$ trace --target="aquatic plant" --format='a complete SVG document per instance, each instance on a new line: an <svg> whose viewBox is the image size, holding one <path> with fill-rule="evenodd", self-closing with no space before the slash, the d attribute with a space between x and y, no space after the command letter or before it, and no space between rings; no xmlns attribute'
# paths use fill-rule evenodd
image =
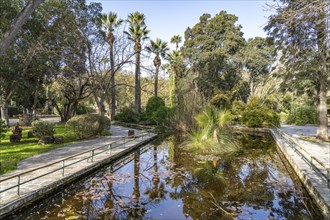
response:
<svg viewBox="0 0 330 220"><path fill-rule="evenodd" d="M213 107L208 106L199 114L195 118L196 121L199 128L198 130L192 132L189 136L188 140L183 144L187 147L195 149L199 152L208 153L222 153L237 150L237 145L232 133L230 126L231 119L231 115L230 111L226 110L219 110Z"/></svg>

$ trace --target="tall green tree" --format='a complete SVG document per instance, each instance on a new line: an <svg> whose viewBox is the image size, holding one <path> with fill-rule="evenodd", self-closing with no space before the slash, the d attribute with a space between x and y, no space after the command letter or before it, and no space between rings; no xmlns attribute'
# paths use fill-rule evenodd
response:
<svg viewBox="0 0 330 220"><path fill-rule="evenodd" d="M221 11L212 18L210 14L203 14L200 18L199 22L191 28L188 27L185 33L185 41L182 51L185 58L190 64L190 75L195 75L195 80L200 92L203 96L205 101L210 100L218 90L223 91L230 91L241 79L241 73L242 65L238 54L245 44L245 40L241 31L241 26L236 24L238 19L235 15L229 14L225 11Z"/></svg>
<svg viewBox="0 0 330 220"><path fill-rule="evenodd" d="M53 32L55 40L59 43L57 54L61 59L61 65L52 86L52 102L61 116L61 120L65 122L75 115L79 103L91 95L90 80L87 74L87 66L89 41L98 33L98 28L97 23L101 16L101 8L99 4L94 4L86 5L84 0L74 0L70 1L60 1L63 8ZM66 32L60 30L71 30Z"/></svg>
<svg viewBox="0 0 330 220"><path fill-rule="evenodd" d="M178 51L171 51L173 52L169 53L167 59L169 60L170 64L170 89L169 87L170 95L170 107L175 107L177 103L177 98L176 96L178 92L177 91L178 86L177 83L178 83L177 76L180 70L181 57L181 53Z"/></svg>
<svg viewBox="0 0 330 220"><path fill-rule="evenodd" d="M162 41L161 39L157 38L156 41L151 40L150 42L150 46L148 46L146 47L147 51L148 51L155 54L155 59L154 57L153 63L156 69L155 72L154 95L155 96L159 95L158 94L158 81L159 69L161 65L161 57L163 58L165 57L167 52L169 49L166 41Z"/></svg>
<svg viewBox="0 0 330 220"><path fill-rule="evenodd" d="M28 20L31 15L45 0L31 0L27 2L27 3L24 7L17 15L12 21L7 31L5 32L0 41L0 57L4 55L14 40L24 24ZM6 4L1 1L1 5Z"/></svg>
<svg viewBox="0 0 330 220"><path fill-rule="evenodd" d="M183 42L182 41L182 37L179 35L174 35L171 39L171 43L175 44L176 45L176 49L177 51L179 47L179 43Z"/></svg>
<svg viewBox="0 0 330 220"><path fill-rule="evenodd" d="M286 66L289 74L294 75L299 75L307 68L311 70L310 76L316 78L315 89L317 93L318 119L318 127L316 136L320 139L328 140L327 97L328 87L327 82L329 75L327 64L329 61L329 31L327 25L327 20L329 15L330 5L329 1L325 0L319 0L311 1L299 0L295 1L291 0L280 0L281 4L272 7L276 8L277 14L271 15L266 29L271 36L275 38L278 46L277 48L282 54L282 61ZM317 60L317 65L310 60L312 60Z"/></svg>
<svg viewBox="0 0 330 220"><path fill-rule="evenodd" d="M29 110L35 110L38 103L38 98L42 97L44 92L44 84L50 84L55 80L70 83L64 85L67 90L61 90L64 93L59 94L54 101L59 105L63 106L67 103L64 99L66 91L72 95L80 95L69 91L70 86L75 85L76 81L86 70L86 40L97 27L94 20L99 16L101 9L100 5L93 3L87 6L84 0L74 0L70 1L47 1L34 11L17 36L17 39L8 50L6 54L0 58L0 106L3 110L11 99L25 108ZM4 34L1 31L6 29L10 22L18 13L24 5L21 0L15 0L1 5L0 10L1 25L0 35ZM70 111L74 112L76 104L74 104ZM81 96L73 102L80 101Z"/></svg>
<svg viewBox="0 0 330 220"><path fill-rule="evenodd" d="M136 12L129 14L127 21L128 21L129 25L128 31L125 32L130 40L134 42L135 60L135 107L136 111L140 113L141 111L141 96L140 75L140 68L142 45L142 41L148 39L148 35L149 31L147 28L145 21L145 15L141 13L137 12Z"/></svg>
<svg viewBox="0 0 330 220"><path fill-rule="evenodd" d="M242 50L242 55L243 63L247 70L248 70L249 74L250 95L254 95L258 86L262 86L266 82L268 74L270 74L272 65L275 60L275 50L273 41L270 39L258 37L247 40L246 46Z"/></svg>
<svg viewBox="0 0 330 220"><path fill-rule="evenodd" d="M51 30L54 24L49 22L50 17L58 12L56 8L59 4L52 2L47 2L41 6L42 10L36 10L29 18L16 36L17 40L13 42L4 55L0 57L0 98L1 118L5 118L8 123L7 106L11 99L22 105L30 110L35 109L35 105L31 105L37 101L31 101L31 97L37 98L38 90L41 86L39 84L44 82L48 77L52 77L57 64L58 57L48 52L52 45L52 41ZM8 29L12 21L22 9L24 5L23 1L18 0L12 1L4 1L0 8L0 36L6 35L4 31ZM44 8L52 8L51 12L46 13Z"/></svg>
<svg viewBox="0 0 330 220"><path fill-rule="evenodd" d="M114 43L116 38L114 34L115 29L119 27L123 22L123 20L118 18L117 14L113 12L109 12L107 15L103 15L102 18L102 22L103 26L107 31L106 37L106 41L109 45L110 61L110 78L111 84L110 82L111 92L111 118L114 118L116 109L116 102L115 81L115 71L114 50Z"/></svg>

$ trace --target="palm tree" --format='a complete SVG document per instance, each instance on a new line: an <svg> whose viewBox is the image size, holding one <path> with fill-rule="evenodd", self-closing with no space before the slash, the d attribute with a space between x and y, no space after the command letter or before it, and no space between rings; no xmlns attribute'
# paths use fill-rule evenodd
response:
<svg viewBox="0 0 330 220"><path fill-rule="evenodd" d="M170 106L173 107L177 104L176 100L177 90L177 69L178 59L179 59L181 55L179 51L172 51L169 55L168 53L167 59L170 63Z"/></svg>
<svg viewBox="0 0 330 220"><path fill-rule="evenodd" d="M205 152L226 152L235 150L237 146L236 142L230 129L231 113L227 110L219 110L213 107L207 106L202 112L195 117L196 122L200 129L192 134L192 136L190 137L192 145L190 146Z"/></svg>
<svg viewBox="0 0 330 220"><path fill-rule="evenodd" d="M178 50L179 44L180 42L181 44L182 40L181 36L177 35L174 35L171 39L171 43L175 44L176 46L176 52Z"/></svg>
<svg viewBox="0 0 330 220"><path fill-rule="evenodd" d="M161 56L163 59L166 55L166 53L169 49L166 41L162 41L161 39L157 38L156 41L151 40L150 42L150 46L146 47L147 51L151 52L155 54L155 57L153 62L156 69L155 74L154 94L154 96L157 96L158 94L158 79L159 69L161 65Z"/></svg>
<svg viewBox="0 0 330 220"><path fill-rule="evenodd" d="M111 80L110 84L111 88L111 118L113 119L115 115L116 101L115 103L116 98L115 89L115 78L114 57L114 44L115 38L114 34L115 28L119 27L123 21L122 19L118 19L117 14L113 12L109 12L106 16L106 14L102 15L102 25L107 31L106 38L105 36L106 41L109 45L110 55L110 68L111 74L110 72L111 77L110 80Z"/></svg>
<svg viewBox="0 0 330 220"><path fill-rule="evenodd" d="M140 56L142 48L141 45L141 41L148 39L147 34L150 32L147 29L145 22L145 15L141 13L137 12L136 12L129 14L128 19L129 26L128 31L125 31L128 37L128 39L132 40L134 42L135 58L135 107L136 111L140 113L141 111L141 102L140 75Z"/></svg>

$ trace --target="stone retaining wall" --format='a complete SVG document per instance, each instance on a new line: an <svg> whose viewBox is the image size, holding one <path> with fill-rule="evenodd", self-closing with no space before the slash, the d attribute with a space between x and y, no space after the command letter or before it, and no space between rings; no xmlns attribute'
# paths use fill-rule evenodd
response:
<svg viewBox="0 0 330 220"><path fill-rule="evenodd" d="M281 137L277 135L274 131L270 130L270 133L276 143L276 146L277 150L281 152L285 157L285 158L293 169L306 189L309 194L314 201L314 202L318 207L322 214L326 220L330 220L330 204L325 201L324 196L328 196L326 195L325 195L316 188L315 184L312 183L311 178L304 172L302 170L294 159L291 154L293 153L296 154L293 149L288 146L287 145ZM325 187L327 187L326 184L325 182Z"/></svg>
<svg viewBox="0 0 330 220"><path fill-rule="evenodd" d="M65 177L58 181L56 181L29 194L1 207L0 208L0 219L5 219L5 217L11 214L16 211L18 211L39 201L53 194L57 191L90 174L98 170L113 161L121 157L143 145L144 145L153 140L158 136L154 134L153 135L140 142L139 142L128 148L101 161L96 162L92 164L86 168L79 171L75 173Z"/></svg>

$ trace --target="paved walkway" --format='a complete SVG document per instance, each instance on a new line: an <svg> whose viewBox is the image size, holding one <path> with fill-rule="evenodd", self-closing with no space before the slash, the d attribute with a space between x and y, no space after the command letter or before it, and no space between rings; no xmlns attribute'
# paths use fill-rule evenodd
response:
<svg viewBox="0 0 330 220"><path fill-rule="evenodd" d="M81 162L65 168L64 176L62 176L62 169L22 185L20 188L20 195L17 195L17 187L0 194L0 216L21 205L32 201L41 195L61 186L66 183L71 182L81 176L87 171L92 171L105 164L117 157L124 154L142 144L152 139L157 135L150 133L147 135L139 138L126 140L125 143L122 141L112 145L112 149L110 154L107 152L94 156L92 161L86 162L85 158L89 156L90 152L84 154L65 161L65 165L82 160ZM109 145L109 143L124 137L127 137L128 129L135 130L136 135L143 133L141 131L125 127L112 125L111 130L112 136L95 139L81 142L67 146L55 149L51 151L25 159L18 164L18 169L12 172L0 176L0 181L6 178L40 166L52 163L61 159L67 157L101 146ZM46 173L62 167L62 163L57 163L48 167L37 170L27 174L22 175L20 178L21 183L25 181L30 180L39 175L46 174ZM17 184L18 178L14 178L0 183L0 190L6 189ZM106 147L95 151L95 154L108 148Z"/></svg>
<svg viewBox="0 0 330 220"><path fill-rule="evenodd" d="M112 125L110 131L112 135L107 137L97 138L99 139L88 140L80 142L63 147L52 150L26 159L19 162L17 166L17 169L9 173L0 176L2 178L7 176L11 176L24 171L25 170L44 165L52 163L57 160L77 154L96 147L105 145L108 143L121 138L126 137L128 133L128 129L121 126ZM128 128L131 130L135 130L135 134L139 134L142 132L139 130ZM1 189L1 184L0 187Z"/></svg>
<svg viewBox="0 0 330 220"><path fill-rule="evenodd" d="M281 128L284 132L288 134L299 143L309 152L314 156L324 163L326 166L330 167L330 143L328 142L324 142L320 143L308 141L301 140L300 137L305 136L315 137L316 135L317 127L315 126L302 126L286 125L282 125ZM328 133L330 133L330 128L328 128Z"/></svg>
<svg viewBox="0 0 330 220"><path fill-rule="evenodd" d="M330 188L327 187L328 182L323 176L310 166L287 144L283 138L272 130L272 133L281 150L284 154L296 172L310 194L312 196L322 212L324 213L325 219L330 219ZM326 167L330 167L330 143L320 143L305 141L298 138L304 136L315 136L317 130L316 126L302 126L282 125L280 129L290 136L312 155L320 160ZM324 173L326 174L326 170L322 167L316 163L315 163L318 168ZM310 158L310 156L302 151L307 158Z"/></svg>

